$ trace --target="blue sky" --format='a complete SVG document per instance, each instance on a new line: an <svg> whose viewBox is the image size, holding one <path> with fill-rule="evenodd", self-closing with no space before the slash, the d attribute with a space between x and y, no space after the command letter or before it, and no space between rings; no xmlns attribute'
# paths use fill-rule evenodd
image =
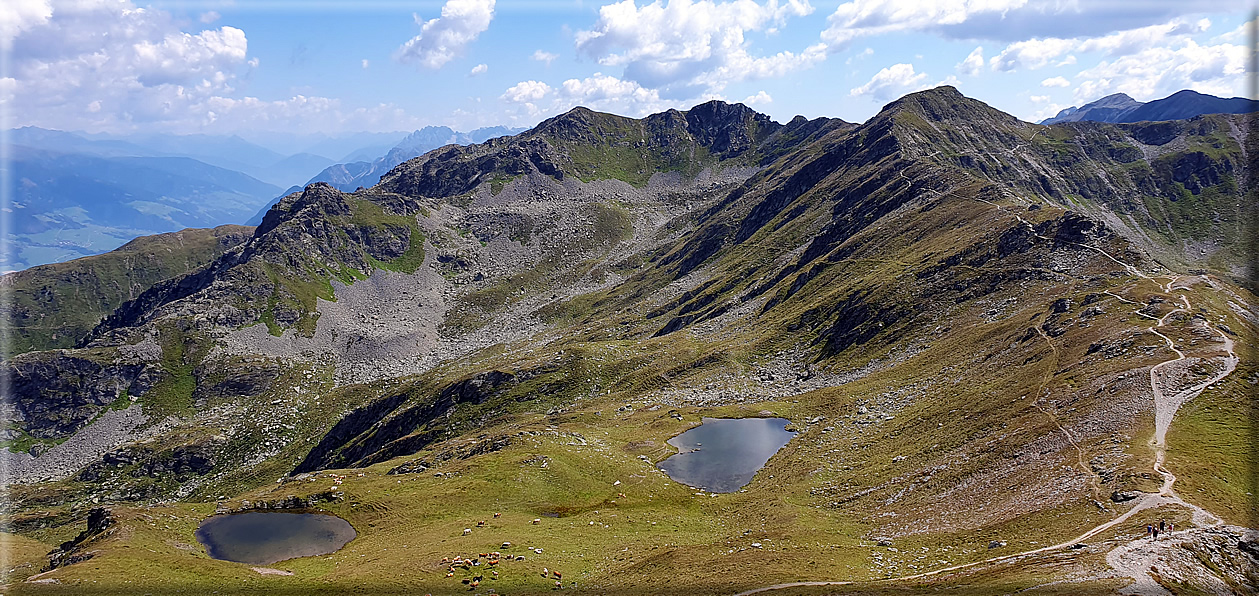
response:
<svg viewBox="0 0 1259 596"><path fill-rule="evenodd" d="M1035 120L1118 91L1145 102L1187 88L1223 96L1246 95L1247 20L1256 6L1242 1L937 0L853 1L791 0L565 0L327 1L147 2L128 0L8 0L0 18L0 48L5 52L0 97L5 127L33 126L94 132L230 133L269 130L296 132L402 131L442 124L463 130L492 125L528 126L578 105L633 116L692 105L713 98L746 103L784 123L797 114L862 121L902 94L944 83L1023 119Z"/></svg>

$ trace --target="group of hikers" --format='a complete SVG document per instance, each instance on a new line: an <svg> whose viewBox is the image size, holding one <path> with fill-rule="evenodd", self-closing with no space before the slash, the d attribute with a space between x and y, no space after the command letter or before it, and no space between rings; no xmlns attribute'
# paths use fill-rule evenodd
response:
<svg viewBox="0 0 1259 596"><path fill-rule="evenodd" d="M1168 533L1174 530L1174 524L1169 524L1161 518L1157 526L1151 524L1147 524L1147 531L1146 536L1152 537L1152 540L1157 540L1160 533Z"/></svg>

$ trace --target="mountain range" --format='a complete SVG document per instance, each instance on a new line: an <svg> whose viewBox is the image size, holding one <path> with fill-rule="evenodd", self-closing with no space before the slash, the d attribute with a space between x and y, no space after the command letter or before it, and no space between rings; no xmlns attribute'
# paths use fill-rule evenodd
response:
<svg viewBox="0 0 1259 596"><path fill-rule="evenodd" d="M1259 111L1253 100L1237 97L1225 99L1189 90L1182 90L1165 98L1145 103L1136 101L1124 93L1116 93L1079 107L1070 107L1061 111L1054 117L1043 120L1040 124L1051 124L1061 122L1090 121L1116 123L1130 123L1146 121L1161 121L1186 119L1205 114L1238 114Z"/></svg>
<svg viewBox="0 0 1259 596"><path fill-rule="evenodd" d="M357 188L374 186L383 175L400 163L446 145L455 144L465 145L484 142L492 138L514 134L525 130L500 126L481 128L465 133L443 126L429 126L415 131L404 138L383 155L371 161L356 161L331 165L307 182L325 182L344 191L351 191Z"/></svg>
<svg viewBox="0 0 1259 596"><path fill-rule="evenodd" d="M799 117L782 124L743 105L715 101L635 119L578 107L518 134L431 150L388 169L376 184L349 192L318 181L279 199L254 228L221 228L135 241L128 250L0 278L15 296L4 318L23 343L0 364L11 381L5 433L13 583L25 579L114 592L205 592L245 586L296 593L476 591L481 582L500 593L539 594L561 587L603 593L815 593L838 581L848 593L1109 593L1124 589L1245 593L1258 585L1254 439L1259 419L1251 396L1259 321L1252 233L1255 114L1218 114L1160 122L1031 124L944 86L901 97L864 123ZM194 533L212 513L314 507L350 521L358 536L340 551L257 567L209 558ZM718 494L676 481L656 466L677 451L669 440L710 418L785 417L795 435L741 490ZM1163 520L1180 528L1171 539L1155 543L1142 530ZM128 273L135 258L155 273L142 279ZM477 559L484 571L451 563L455 555Z"/></svg>

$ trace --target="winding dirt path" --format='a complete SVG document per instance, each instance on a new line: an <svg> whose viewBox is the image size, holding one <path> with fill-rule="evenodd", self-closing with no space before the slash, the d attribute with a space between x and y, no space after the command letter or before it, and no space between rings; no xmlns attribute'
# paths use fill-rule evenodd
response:
<svg viewBox="0 0 1259 596"><path fill-rule="evenodd" d="M1210 385L1223 379L1235 370L1239 362L1232 339L1205 321L1206 326L1222 338L1227 355L1223 370L1206 381L1198 383L1167 397L1160 386L1159 371L1186 358L1172 339L1158 331L1172 314L1179 312L1192 312L1192 307L1184 294L1178 296L1181 306L1158 318L1136 311L1138 315L1155 320L1155 324L1147 329L1164 340L1177 357L1152 366L1149 374L1155 408L1156 430L1149 444L1155 453L1152 469L1164 479L1159 493L1148 494L1118 517L1089 529L1073 539L1045 547L905 576L869 580L805 581L781 583L740 592L734 596L742 596L790 588L894 583L914 580L1004 562L1066 548L1082 542L1125 522L1141 511L1174 505L1190 509L1194 525L1209 527L1222 524L1221 519L1200 507L1185 501L1174 491L1175 475L1165 467L1165 437L1171 422L1181 405L1198 395ZM1169 593L1149 575L1149 557L1139 548L1148 541L1139 539L1111 550L1106 556L1107 564L1117 571L1134 579L1134 583L1124 588L1124 593L1161 596ZM1069 243L1094 251L1121 266L1128 272L1141 279L1153 281L1157 278L1171 278L1166 284L1159 284L1163 292L1170 295L1179 276L1170 275L1152 276L1096 247L1073 242ZM1014 212L1010 214L1030 229L1035 237L1045 240L1052 240L1036 233L1032 224ZM1059 425L1063 432L1082 458L1082 453L1074 438ZM1106 290L1105 293L1125 303L1144 306ZM1001 206L983 199L976 199L1004 212ZM1037 327L1038 332L1048 341L1048 337ZM944 197L945 193L927 189ZM902 170L901 176L912 183ZM1056 357L1057 349L1049 342Z"/></svg>

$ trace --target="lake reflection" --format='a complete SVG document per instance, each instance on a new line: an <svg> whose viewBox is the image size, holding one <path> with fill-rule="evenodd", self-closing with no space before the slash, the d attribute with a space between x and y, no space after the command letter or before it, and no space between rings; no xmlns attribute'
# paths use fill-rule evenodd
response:
<svg viewBox="0 0 1259 596"><path fill-rule="evenodd" d="M701 425L670 439L668 443L678 448L680 453L669 457L659 463L659 467L676 481L712 492L724 493L733 492L749 483L760 468L796 434L784 429L790 421L780 418L753 418L731 419L704 418Z"/></svg>
<svg viewBox="0 0 1259 596"><path fill-rule="evenodd" d="M323 514L279 512L251 512L237 514L213 516L204 521L196 532L196 539L203 544L211 558L251 564L268 564L293 558L333 553L356 537L356 532L348 522L336 516Z"/></svg>

